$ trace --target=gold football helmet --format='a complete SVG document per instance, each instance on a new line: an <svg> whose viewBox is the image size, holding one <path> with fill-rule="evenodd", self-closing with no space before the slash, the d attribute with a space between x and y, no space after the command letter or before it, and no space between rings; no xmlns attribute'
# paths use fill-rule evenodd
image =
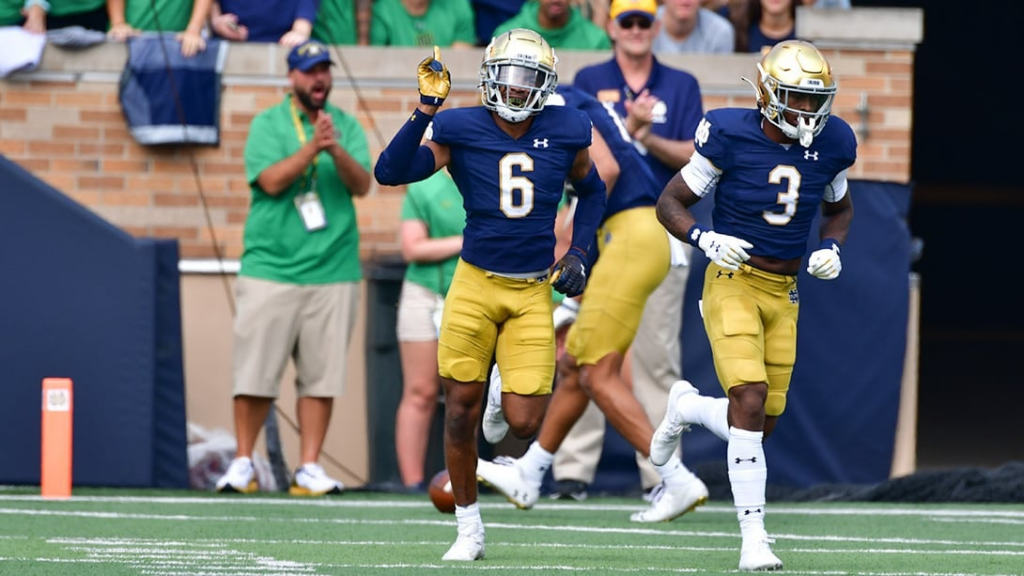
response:
<svg viewBox="0 0 1024 576"><path fill-rule="evenodd" d="M556 56L550 45L535 31L519 28L495 36L485 50L484 59L479 72L481 82L482 102L485 107L498 113L501 118L514 123L521 122L542 110L549 95L553 93L557 85Z"/></svg>
<svg viewBox="0 0 1024 576"><path fill-rule="evenodd" d="M813 140L823 129L831 112L831 108L837 88L829 63L818 49L806 41L788 40L776 44L761 60L756 66L758 75L757 82L742 78L754 87L758 104L763 116L771 123L781 129L786 136L799 141L802 146L809 147ZM812 110L802 110L791 105L798 99L809 99ZM796 115L796 124L791 124L785 117L786 111Z"/></svg>

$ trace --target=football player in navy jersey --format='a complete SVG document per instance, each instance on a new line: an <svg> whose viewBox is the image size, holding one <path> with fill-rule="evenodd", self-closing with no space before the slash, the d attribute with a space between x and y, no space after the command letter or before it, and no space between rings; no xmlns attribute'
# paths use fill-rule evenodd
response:
<svg viewBox="0 0 1024 576"><path fill-rule="evenodd" d="M564 439L586 409L591 398L623 437L646 457L654 429L644 409L620 375L624 357L635 336L649 295L656 289L668 273L671 261L670 238L657 223L655 207L661 187L611 103L604 103L574 87L560 87L547 102L585 111L595 126L593 154L610 193L596 241L600 257L596 261L575 322L569 327L565 354L558 362L558 383L537 438L520 459L504 458L478 462L477 474L482 481L496 489L519 508L530 509L538 499L542 481ZM674 454L655 468L665 484L650 509L633 515L634 522L669 521L707 501L708 488ZM497 443L508 429L501 420L500 396L493 387L502 385L501 378L493 378L482 425L487 441Z"/></svg>
<svg viewBox="0 0 1024 576"><path fill-rule="evenodd" d="M793 39L776 44L758 63L755 87L758 109L719 109L707 113L696 130L696 149L689 163L664 188L657 205L657 217L672 234L700 248L710 260L705 276L702 310L717 374L728 398L703 397L687 381L676 382L671 391L666 416L654 434L650 450L652 463L663 462L670 456L687 424L700 424L727 442L728 472L743 539L739 565L740 570L769 570L781 568L783 563L772 553L764 524L767 469L762 441L770 434L784 409L796 353L799 301L796 278L802 264L813 221L820 209L820 246L809 255L806 268L809 275L826 280L836 279L841 272L840 246L846 238L853 213L846 172L855 163L857 142L848 123L830 114L837 87L829 63L814 45ZM716 194L712 217L715 228L697 222L688 208L714 190Z"/></svg>
<svg viewBox="0 0 1024 576"><path fill-rule="evenodd" d="M421 61L418 70L420 104L379 157L374 173L379 183L393 186L423 179L446 165L462 195L466 213L463 246L444 309L439 340L438 365L445 396L445 456L455 498L458 537L442 560L471 561L484 557L484 530L477 501L477 432L488 370L493 356L504 375L504 407L508 423L517 436L528 437L540 426L551 393L556 361L551 289L576 297L586 285L588 253L606 204L606 189L590 157L591 123L585 112L565 107L544 107L557 85L556 56L545 40L533 30L515 29L495 37L486 49L480 71L483 106L437 111L450 89L450 76L435 46L433 57ZM555 239L554 224L566 180L571 181L579 197L570 247L558 262L554 262Z"/></svg>

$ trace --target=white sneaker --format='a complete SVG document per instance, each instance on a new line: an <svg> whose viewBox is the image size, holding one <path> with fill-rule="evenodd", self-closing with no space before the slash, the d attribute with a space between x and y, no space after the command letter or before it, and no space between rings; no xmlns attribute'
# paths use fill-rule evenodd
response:
<svg viewBox="0 0 1024 576"><path fill-rule="evenodd" d="M782 569L784 563L771 551L770 544L774 542L766 533L762 533L744 537L739 564L739 570L748 571L769 571Z"/></svg>
<svg viewBox="0 0 1024 576"><path fill-rule="evenodd" d="M321 466L315 463L307 463L297 470L289 490L289 495L300 496L318 496L328 494L341 494L345 488L341 482L329 477Z"/></svg>
<svg viewBox="0 0 1024 576"><path fill-rule="evenodd" d="M247 457L240 457L233 459L224 475L216 482L216 492L252 493L258 491L258 485L255 478L255 474L251 459Z"/></svg>
<svg viewBox="0 0 1024 576"><path fill-rule="evenodd" d="M652 436L649 459L653 465L663 465L675 454L681 434L689 429L688 423L682 421L677 405L680 398L689 394L697 394L697 390L687 380L679 380L672 387L669 395L666 413L662 421Z"/></svg>
<svg viewBox="0 0 1024 576"><path fill-rule="evenodd" d="M652 493L650 508L632 514L630 518L633 522L651 523L656 522L668 522L706 503L709 493L703 482L695 476L693 480L683 485L677 486L669 486L663 483L655 487Z"/></svg>
<svg viewBox="0 0 1024 576"><path fill-rule="evenodd" d="M530 509L539 500L540 482L532 484L524 478L517 459L503 456L497 458L492 462L480 459L477 466L477 479L502 494L513 504L520 509Z"/></svg>
<svg viewBox="0 0 1024 576"><path fill-rule="evenodd" d="M485 439L492 444L500 442L507 434L509 427L502 409L502 380L497 365L493 365L490 377L487 400L482 420L482 428Z"/></svg>
<svg viewBox="0 0 1024 576"><path fill-rule="evenodd" d="M442 558L443 561L472 561L484 558L485 554L484 534L484 530L482 525L478 523L472 523L464 529L460 528L455 542L445 554Z"/></svg>

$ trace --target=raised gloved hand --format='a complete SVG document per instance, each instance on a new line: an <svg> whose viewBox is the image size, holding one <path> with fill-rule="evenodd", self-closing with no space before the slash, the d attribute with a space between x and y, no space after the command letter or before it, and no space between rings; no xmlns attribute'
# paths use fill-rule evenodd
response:
<svg viewBox="0 0 1024 576"><path fill-rule="evenodd" d="M751 257L745 250L754 246L748 242L733 236L717 233L711 230L704 230L695 224L690 230L688 234L689 241L701 249L709 259L721 267L733 270L738 270L739 266Z"/></svg>
<svg viewBox="0 0 1024 576"><path fill-rule="evenodd" d="M838 243L832 239L827 239L822 241L820 247L809 255L807 271L811 275L824 280L831 280L838 277L842 268L840 256L840 251Z"/></svg>
<svg viewBox="0 0 1024 576"><path fill-rule="evenodd" d="M570 298L564 298L561 302L553 311L553 324L556 331L575 322L579 309L579 302Z"/></svg>
<svg viewBox="0 0 1024 576"><path fill-rule="evenodd" d="M581 248L571 247L567 252L556 264L552 273L551 280L552 287L557 291L571 298L582 294L586 284L586 254Z"/></svg>
<svg viewBox="0 0 1024 576"><path fill-rule="evenodd" d="M422 60L418 66L418 82L421 104L440 106L448 95L451 87L451 81L449 69L440 61L440 48L435 45L433 49L433 56Z"/></svg>

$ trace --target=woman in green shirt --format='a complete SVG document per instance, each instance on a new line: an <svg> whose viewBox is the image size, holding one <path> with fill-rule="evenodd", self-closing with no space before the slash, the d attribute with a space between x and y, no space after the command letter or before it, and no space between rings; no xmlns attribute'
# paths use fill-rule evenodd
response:
<svg viewBox="0 0 1024 576"><path fill-rule="evenodd" d="M403 393L396 415L396 453L401 479L406 486L418 490L425 489L425 463L430 431L440 389L437 358L438 332L443 299L451 282L462 245L462 231L466 221L462 196L446 170L439 170L428 179L410 184L401 211L401 244L403 257L408 262L398 307L397 332L403 377Z"/></svg>

